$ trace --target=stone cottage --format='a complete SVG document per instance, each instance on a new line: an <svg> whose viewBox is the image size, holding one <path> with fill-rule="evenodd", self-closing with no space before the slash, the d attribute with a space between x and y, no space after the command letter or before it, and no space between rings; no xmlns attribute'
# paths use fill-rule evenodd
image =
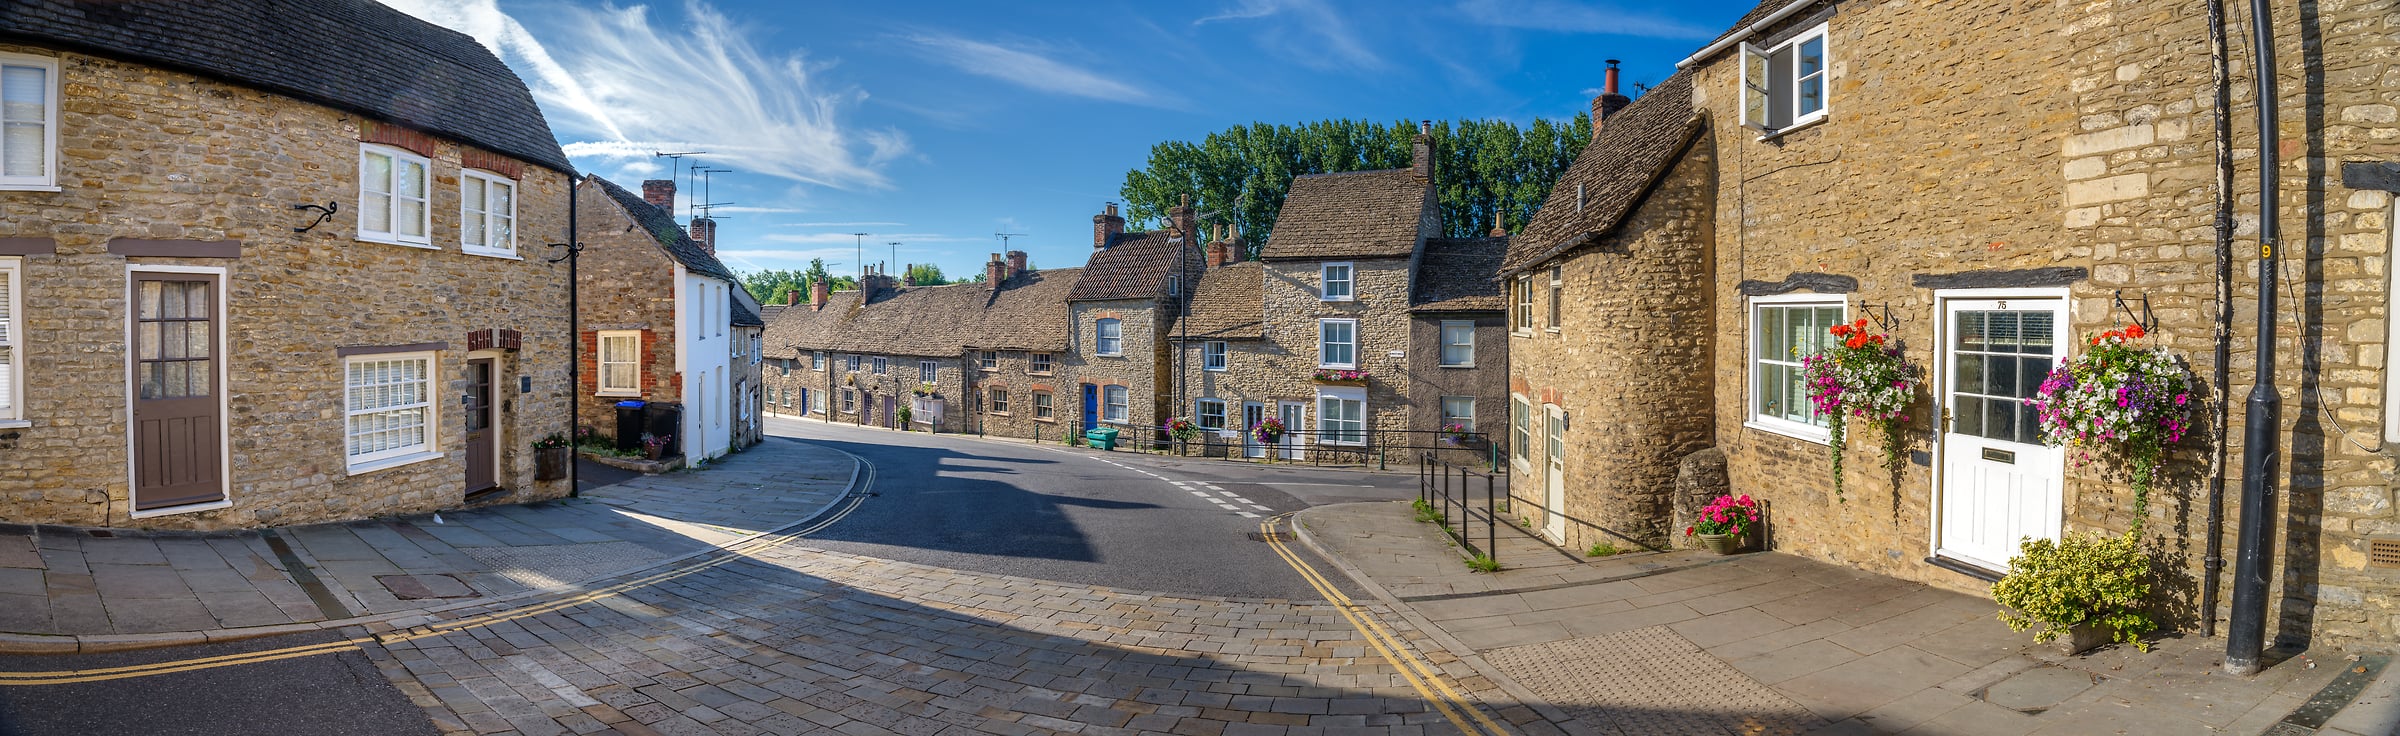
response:
<svg viewBox="0 0 2400 736"><path fill-rule="evenodd" d="M1432 183L1432 138L1422 131L1415 139L1412 168L1301 176L1293 179L1271 236L1260 250L1264 331L1274 348L1263 352L1264 368L1257 395L1240 397L1242 401L1274 402L1279 417L1297 411L1300 423L1285 422L1306 452L1329 452L1355 459L1370 457L1377 447L1432 446L1409 438L1413 374L1410 368L1412 287L1427 238L1439 232L1439 213Z"/></svg>
<svg viewBox="0 0 2400 736"><path fill-rule="evenodd" d="M1166 229L1127 234L1114 202L1093 219L1093 252L1068 298L1072 331L1070 354L1077 385L1069 398L1080 429L1108 426L1120 429L1120 444L1151 449L1164 445L1163 423L1177 414L1180 401L1170 342L1164 337L1187 294L1185 281L1200 279L1206 268L1189 200L1172 211Z"/></svg>
<svg viewBox="0 0 2400 736"><path fill-rule="evenodd" d="M2242 451L2239 428L2256 358L2248 332L2257 293L2257 139L2245 68L2238 67L2220 114L2202 5L2128 7L1997 2L1898 6L1805 1L1765 3L1644 97L1609 117L1514 244L1502 270L1511 291L1512 489L1554 538L1573 547L1614 538L1668 545L1699 498L1672 498L1677 480L1716 476L1771 505L1768 540L1777 549L1975 593L2008 568L2019 538L2131 529L2135 498L2111 464L2073 465L2066 450L2044 445L2024 401L2056 362L2080 353L2094 334L2133 323L2191 367L2212 417L2173 451L2142 526L2167 575L2161 609L2172 626L2208 631L2228 606L2204 580L2229 580ZM2276 38L2286 61L2278 142L2286 289L2273 376L2283 395L2270 620L2281 643L2387 648L2400 639L2400 561L2400 514L2393 501L2389 291L2400 124L2390 93L2400 42L2388 32L2389 6L2277 4ZM1799 361L1828 344L1827 327L1860 319L1896 340L1924 378L1896 465L1886 466L1874 431L1850 431L1841 493L1834 492L1827 423L1808 402Z"/></svg>
<svg viewBox="0 0 2400 736"><path fill-rule="evenodd" d="M599 434L612 437L617 433L615 408L620 401L639 401L679 407L678 431L662 432L653 424L645 434L666 436L670 452L698 462L743 448L755 434L760 407L752 395L756 383L748 383L749 358L736 356L751 349L741 330L763 326L745 303L739 278L714 256L714 221L695 218L699 239L674 220L676 190L673 180L647 180L639 195L594 174L580 187L580 296L583 384L578 391L582 420Z"/></svg>
<svg viewBox="0 0 2400 736"><path fill-rule="evenodd" d="M1430 446L1441 461L1461 465L1489 465L1507 450L1508 374L1508 330L1503 289L1496 276L1508 247L1506 231L1499 230L1482 238L1427 238L1415 275L1411 295L1408 361L1411 445ZM1446 437L1444 427L1458 427L1466 433L1464 437Z"/></svg>
<svg viewBox="0 0 2400 736"><path fill-rule="evenodd" d="M544 243L565 239L571 168L524 84L476 41L365 0L330 0L311 13L268 2L94 4L51 0L0 1L0 400L0 521L207 530L327 521L564 496L564 479L537 479L531 442L569 429L567 267L546 262ZM255 54L260 38L276 39L277 54Z"/></svg>
<svg viewBox="0 0 2400 736"><path fill-rule="evenodd" d="M1289 427L1303 427L1305 398L1295 397L1279 401L1267 389L1279 347L1267 339L1263 306L1264 268L1259 262L1242 260L1246 245L1220 237L1204 247L1211 265L1195 286L1187 314L1169 326L1168 338L1175 343L1190 400L1184 411L1204 432L1191 451L1216 456L1235 455L1254 459L1299 457L1299 434L1288 434L1271 443L1259 441L1255 430L1269 417Z"/></svg>

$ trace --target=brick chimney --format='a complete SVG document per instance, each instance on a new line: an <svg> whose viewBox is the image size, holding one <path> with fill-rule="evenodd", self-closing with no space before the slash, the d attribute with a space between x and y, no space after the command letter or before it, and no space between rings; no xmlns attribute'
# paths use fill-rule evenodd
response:
<svg viewBox="0 0 2400 736"><path fill-rule="evenodd" d="M1218 267L1230 264L1228 244L1225 240L1225 226L1219 225L1216 229L1210 241L1206 246L1206 265L1213 267Z"/></svg>
<svg viewBox="0 0 2400 736"><path fill-rule="evenodd" d="M880 270L864 274L860 280L861 304L872 302L877 296L896 288L896 280L886 272Z"/></svg>
<svg viewBox="0 0 2400 736"><path fill-rule="evenodd" d="M1246 241L1238 224L1232 227L1231 237L1226 240L1227 250L1227 256L1225 264L1229 265L1247 260L1248 255Z"/></svg>
<svg viewBox="0 0 2400 736"><path fill-rule="evenodd" d="M1191 197L1188 193L1180 196L1180 204L1170 211L1169 224L1172 231L1171 237L1191 238L1196 236L1195 216Z"/></svg>
<svg viewBox="0 0 2400 736"><path fill-rule="evenodd" d="M1431 125L1429 120L1420 121L1420 133L1414 138L1412 150L1412 175L1422 181L1431 181L1433 174L1433 142Z"/></svg>
<svg viewBox="0 0 2400 736"><path fill-rule="evenodd" d="M1509 236L1509 232L1504 226L1497 225L1488 233L1488 237L1501 238Z"/></svg>
<svg viewBox="0 0 2400 736"><path fill-rule="evenodd" d="M1006 255L1007 265L1007 277L1013 279L1026 272L1028 268L1028 257L1026 251L1008 251Z"/></svg>
<svg viewBox="0 0 2400 736"><path fill-rule="evenodd" d="M643 196L646 201L672 214L675 207L676 184L672 179L653 179L643 181Z"/></svg>
<svg viewBox="0 0 2400 736"><path fill-rule="evenodd" d="M689 231L691 236L701 247L705 251L712 255L716 252L715 245L715 237L717 229L717 224L712 218L696 217L691 220Z"/></svg>
<svg viewBox="0 0 2400 736"><path fill-rule="evenodd" d="M1591 104L1591 119L1593 135L1596 140L1603 125L1603 121L1631 103L1631 99L1619 92L1620 73L1618 60L1608 59L1601 94L1594 98Z"/></svg>
<svg viewBox="0 0 2400 736"><path fill-rule="evenodd" d="M1125 221L1118 213L1117 203L1111 202L1106 205L1103 213L1093 218L1093 245L1096 250L1106 249L1113 239L1124 232Z"/></svg>
<svg viewBox="0 0 2400 736"><path fill-rule="evenodd" d="M991 253L986 264L986 283L993 289L997 290L1008 277L1007 264L1001 253Z"/></svg>
<svg viewBox="0 0 2400 736"><path fill-rule="evenodd" d="M831 285L829 278L815 280L811 286L811 305L814 310L820 311L828 304Z"/></svg>
<svg viewBox="0 0 2400 736"><path fill-rule="evenodd" d="M901 282L904 286L916 286L914 279L915 275L913 264L904 267Z"/></svg>
<svg viewBox="0 0 2400 736"><path fill-rule="evenodd" d="M784 306L798 306L803 293L801 289L795 288L787 291ZM811 290L815 289L812 280Z"/></svg>

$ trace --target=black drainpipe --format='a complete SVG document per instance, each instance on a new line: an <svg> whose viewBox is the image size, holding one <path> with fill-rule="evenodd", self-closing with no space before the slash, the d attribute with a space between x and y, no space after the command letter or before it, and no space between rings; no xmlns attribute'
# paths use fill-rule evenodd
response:
<svg viewBox="0 0 2400 736"><path fill-rule="evenodd" d="M575 447L575 438L580 430L580 367L579 254L583 247L579 239L579 189L581 178L570 172L569 234L567 240L567 260L569 267L569 333L568 337L570 377L568 395L570 409L570 447ZM574 450L570 448L567 477L570 485L570 497L580 497L579 475Z"/></svg>
<svg viewBox="0 0 2400 736"><path fill-rule="evenodd" d="M2258 167L2260 180L2258 294L2253 387L2246 404L2241 510L2237 535L2236 567L2224 670L2236 675L2256 674L2263 647L2269 581L2268 536L2273 533L2270 516L2279 462L2280 397L2275 384L2275 328L2277 321L2278 176L2279 138L2274 39L2270 0L2251 0L2258 128Z"/></svg>
<svg viewBox="0 0 2400 736"><path fill-rule="evenodd" d="M2214 328L2214 358L2211 387L2214 398L2206 523L2207 537L2200 607L2204 636L2215 637L2218 619L2216 607L2224 563L2222 546L2226 460L2230 403L2229 369L2233 317L2232 313L2234 173L2232 145L2230 61L2224 27L2226 20L2223 0L2208 0L2209 43L2213 69L2216 175L2217 179L2215 219L2216 313Z"/></svg>

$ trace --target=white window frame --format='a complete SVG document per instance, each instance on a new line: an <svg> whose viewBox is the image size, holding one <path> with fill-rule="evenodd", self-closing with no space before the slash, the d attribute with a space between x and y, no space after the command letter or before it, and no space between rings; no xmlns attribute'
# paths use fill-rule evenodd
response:
<svg viewBox="0 0 2400 736"><path fill-rule="evenodd" d="M1201 429L1221 432L1225 428L1227 404L1224 400L1212 398L1200 398L1195 401L1195 422ZM1210 424L1213 416L1214 424Z"/></svg>
<svg viewBox="0 0 2400 736"><path fill-rule="evenodd" d="M1437 360L1439 367L1452 368L1471 368L1475 366L1475 337L1476 323L1471 320L1445 320L1438 323L1437 336ZM1451 347L1463 347L1465 354L1463 360L1453 361L1450 356ZM1464 330L1465 341L1455 343L1449 338L1453 329Z"/></svg>
<svg viewBox="0 0 2400 736"><path fill-rule="evenodd" d="M1513 296L1512 315L1513 320L1512 331L1524 335L1530 335L1533 330L1533 292L1531 275L1522 275L1515 278L1512 285L1515 292Z"/></svg>
<svg viewBox="0 0 2400 736"><path fill-rule="evenodd" d="M1523 394L1511 394L1510 434L1511 444L1511 463L1522 470L1530 470L1530 456L1533 439L1533 404Z"/></svg>
<svg viewBox="0 0 2400 736"><path fill-rule="evenodd" d="M919 360L920 383L938 383L938 362L931 360Z"/></svg>
<svg viewBox="0 0 2400 736"><path fill-rule="evenodd" d="M1322 301L1333 302L1347 302L1356 300L1356 279L1357 273L1354 262L1329 262L1320 265L1320 293ZM1342 270L1342 278L1336 280L1333 275L1336 268ZM1333 286L1337 283L1342 284L1338 294Z"/></svg>
<svg viewBox="0 0 2400 736"><path fill-rule="evenodd" d="M844 413L856 413L857 409L857 393L855 389L849 388L841 388L841 411Z"/></svg>
<svg viewBox="0 0 2400 736"><path fill-rule="evenodd" d="M60 191L58 171L61 161L58 137L62 84L60 80L60 67L56 58L8 53L0 53L0 66L28 67L42 70L44 79L43 100L42 174L35 176L8 176L0 173L0 190L15 191Z"/></svg>
<svg viewBox="0 0 2400 736"><path fill-rule="evenodd" d="M1000 415L1010 415L1009 402L1010 398L1008 389L1001 387L993 387L988 390L989 400L989 413Z"/></svg>
<svg viewBox="0 0 2400 736"><path fill-rule="evenodd" d="M595 396L614 396L637 397L642 394L642 355L641 332L637 330L606 330L597 332L595 349L598 372ZM629 386L612 386L608 381L609 365L630 363L634 369L633 383ZM609 342L612 338L631 339L633 346L632 360L610 360Z"/></svg>
<svg viewBox="0 0 2400 736"><path fill-rule="evenodd" d="M1122 346L1122 321L1116 318L1102 318L1095 321L1095 334L1094 349L1096 355L1114 357L1123 355Z"/></svg>
<svg viewBox="0 0 2400 736"><path fill-rule="evenodd" d="M0 428L16 428L29 427L24 410L24 351L22 307L22 258L0 258L0 351L5 351L5 355L0 355Z"/></svg>
<svg viewBox="0 0 2400 736"><path fill-rule="evenodd" d="M354 475L445 457L440 448L441 408L444 386L448 383L440 372L441 366L436 352L425 351L402 353L376 353L345 356L340 361L344 416L344 452L347 474ZM355 363L424 361L424 401L412 404L389 406L363 411L350 405L350 370ZM426 413L423 423L424 440L421 444L361 454L351 454L351 422L360 417L420 408Z"/></svg>
<svg viewBox="0 0 2400 736"><path fill-rule="evenodd" d="M871 358L871 373L875 375L888 375L889 361L886 356L875 356Z"/></svg>
<svg viewBox="0 0 2400 736"><path fill-rule="evenodd" d="M1835 307L1841 309L1841 316L1833 325L1849 320L1848 301L1846 295L1832 294L1798 293L1750 297L1745 321L1747 326L1744 336L1745 364L1743 388L1745 396L1745 427L1821 444L1830 443L1830 430L1825 426L1778 417L1763 415L1758 402L1759 382L1764 375L1760 362L1769 358L1759 354L1760 320L1763 309L1780 309ZM1771 359L1777 364L1789 366L1791 370L1798 372L1801 356ZM1796 398L1803 403L1805 396Z"/></svg>
<svg viewBox="0 0 2400 736"><path fill-rule="evenodd" d="M815 351L810 354L810 370L823 371L827 369L827 354L822 351Z"/></svg>
<svg viewBox="0 0 2400 736"><path fill-rule="evenodd" d="M1055 421L1055 415L1054 392L1039 390L1031 391L1034 413L1034 419L1038 421Z"/></svg>
<svg viewBox="0 0 2400 736"><path fill-rule="evenodd" d="M432 190L433 168L431 159L397 147L371 143L360 143L356 174L358 180L357 203L358 214L356 240L432 249ZM422 179L424 191L417 196L423 206L419 208L421 233L417 235L403 235L399 230L401 204L404 198L402 192L388 191L387 222L393 228L385 231L370 231L366 224L368 185L364 164L368 155L386 156L392 160L389 188L396 190L402 165L412 163L422 167L425 173Z"/></svg>
<svg viewBox="0 0 2400 736"><path fill-rule="evenodd" d="M1366 392L1364 387L1321 387L1315 398L1315 416L1316 430L1314 444L1336 446L1366 446L1370 439L1368 430L1371 419L1366 402ZM1328 417L1333 413L1326 410L1329 402L1356 403L1358 410L1355 431L1356 439L1343 439L1344 435L1349 434L1349 428L1338 429L1328 428Z"/></svg>
<svg viewBox="0 0 2400 736"><path fill-rule="evenodd" d="M1320 368L1354 370L1359 366L1358 354L1360 349L1358 331L1358 320L1351 318L1327 318L1319 320L1318 349ZM1350 339L1345 343L1330 343L1327 339L1327 328L1335 324L1347 325ZM1338 362L1329 359L1327 348L1331 344L1346 344L1349 350L1351 360Z"/></svg>
<svg viewBox="0 0 2400 736"><path fill-rule="evenodd" d="M1046 352L1029 353L1028 373L1036 375L1048 375L1054 371L1054 354Z"/></svg>
<svg viewBox="0 0 2400 736"><path fill-rule="evenodd" d="M1548 290L1546 306L1546 330L1554 333L1560 331L1563 323L1563 266L1553 265L1548 270Z"/></svg>
<svg viewBox="0 0 2400 736"><path fill-rule="evenodd" d="M1458 423L1464 424L1468 432L1477 431L1476 406L1479 397L1469 396L1441 396L1440 411L1443 425ZM1464 402L1465 411L1462 415L1452 412L1453 402Z"/></svg>
<svg viewBox="0 0 2400 736"><path fill-rule="evenodd" d="M999 353L995 350L983 350L978 352L977 358L979 369L987 371L997 371L999 367Z"/></svg>
<svg viewBox="0 0 2400 736"><path fill-rule="evenodd" d="M1129 388L1122 385L1108 385L1101 388L1101 401L1102 421L1107 423L1124 424L1129 422Z"/></svg>
<svg viewBox="0 0 2400 736"><path fill-rule="evenodd" d="M1228 360L1228 343L1224 341L1207 341L1203 343L1202 357L1203 369L1207 371L1222 372L1227 370Z"/></svg>
<svg viewBox="0 0 2400 736"><path fill-rule="evenodd" d="M517 251L517 182L500 174L469 168L461 170L460 189L460 240L462 253L502 258L519 259ZM470 215L483 215L482 246L468 243ZM495 188L505 188L509 193L506 214L494 214L491 204ZM483 203L469 203L466 188L469 181L482 182L485 197ZM508 226L505 244L495 245L492 235L494 218L505 220Z"/></svg>
<svg viewBox="0 0 2400 736"><path fill-rule="evenodd" d="M1827 24L1821 23L1771 47L1761 47L1746 42L1740 45L1738 66L1741 74L1739 108L1742 124L1759 132L1762 140L1813 125L1825 119L1830 111L1830 71L1833 55ZM1802 45L1811 40L1820 42L1821 64L1815 74L1800 74L1798 53ZM1818 78L1820 99L1818 109L1805 113L1800 110L1800 82L1812 77ZM1772 58L1788 50L1793 54L1788 79L1753 79L1758 74L1773 74ZM1764 98L1765 120L1751 116L1751 99L1754 95ZM1789 99L1777 99L1771 92L1776 81L1788 82ZM1781 127L1772 127L1773 108L1779 106L1790 121Z"/></svg>

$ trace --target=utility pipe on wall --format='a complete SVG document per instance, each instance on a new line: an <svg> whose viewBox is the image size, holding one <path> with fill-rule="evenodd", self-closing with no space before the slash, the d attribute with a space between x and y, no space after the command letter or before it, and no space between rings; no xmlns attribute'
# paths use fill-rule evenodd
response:
<svg viewBox="0 0 2400 736"><path fill-rule="evenodd" d="M2275 382L2279 228L2278 164L2279 150L2278 102L2271 0L2250 0L2253 13L2252 36L2258 135L2258 163L2260 180L2258 294L2253 387L2247 399L2244 434L2242 493L2238 524L2235 573L2224 670L2234 675L2256 674L2263 649L2270 567L2266 549L2273 531L2270 516L2279 462L2280 398Z"/></svg>
<svg viewBox="0 0 2400 736"><path fill-rule="evenodd" d="M2206 1L2213 80L2216 178L2215 227L2215 316L2213 328L2214 349L2211 382L2212 405L2211 440L2208 469L2209 480L2205 528L2206 540L2200 607L2204 637L2214 637L2217 632L2220 579L2224 571L2223 546L2225 475L2229 431L2231 342L2233 327L2233 265L2234 209L2230 62L2225 31L2226 14L2223 0Z"/></svg>

